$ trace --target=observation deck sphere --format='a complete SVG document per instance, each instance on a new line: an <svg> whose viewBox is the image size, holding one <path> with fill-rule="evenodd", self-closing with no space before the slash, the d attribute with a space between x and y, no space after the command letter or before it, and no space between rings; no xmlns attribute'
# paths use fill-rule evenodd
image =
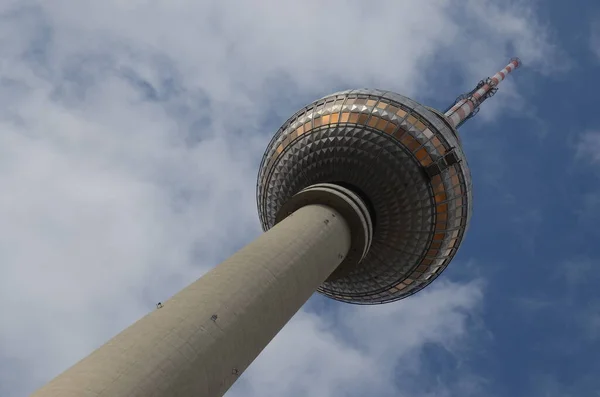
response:
<svg viewBox="0 0 600 397"><path fill-rule="evenodd" d="M263 157L258 176L257 198L260 221L265 231L273 227L284 203L304 188L319 183L334 183L352 190L362 198L369 208L374 228L371 249L359 263L344 262L319 288L318 292L340 301L359 304L378 304L398 300L415 293L430 284L447 266L457 252L470 220L472 195L470 172L456 130L447 123L442 114L401 95L385 91L363 89L339 92L323 98L303 108L286 121L270 142Z"/></svg>

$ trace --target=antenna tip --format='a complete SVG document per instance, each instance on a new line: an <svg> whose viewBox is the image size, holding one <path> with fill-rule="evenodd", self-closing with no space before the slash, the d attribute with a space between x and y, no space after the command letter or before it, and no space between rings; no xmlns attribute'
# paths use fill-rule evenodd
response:
<svg viewBox="0 0 600 397"><path fill-rule="evenodd" d="M521 67L522 63L521 59L517 57L514 57L510 59L510 63L515 63L515 68Z"/></svg>

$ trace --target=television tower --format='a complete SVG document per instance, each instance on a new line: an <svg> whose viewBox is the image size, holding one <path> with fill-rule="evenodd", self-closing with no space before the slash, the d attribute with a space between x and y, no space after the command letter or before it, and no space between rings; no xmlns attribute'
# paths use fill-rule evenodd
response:
<svg viewBox="0 0 600 397"><path fill-rule="evenodd" d="M316 290L335 300L358 304L379 304L402 299L426 287L445 269L458 250L470 219L472 194L470 173L456 129L479 111L480 104L495 93L500 82L521 63L515 57L502 71L478 84L476 88L460 97L443 113L400 95L386 91L364 89L339 92L323 98L303 108L286 121L270 142L263 157L258 176L257 197L260 220L265 233L174 296L34 393L35 397L204 397L222 396L265 347Z"/></svg>

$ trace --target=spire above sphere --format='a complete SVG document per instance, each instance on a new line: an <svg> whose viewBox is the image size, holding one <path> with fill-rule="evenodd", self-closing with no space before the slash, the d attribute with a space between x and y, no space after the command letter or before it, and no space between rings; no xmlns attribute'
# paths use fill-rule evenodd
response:
<svg viewBox="0 0 600 397"><path fill-rule="evenodd" d="M478 113L481 104L496 93L498 89L498 85L502 82L509 73L521 66L521 62L519 58L515 57L510 60L509 64L493 76L479 82L477 86L471 91L458 97L454 104L443 113L454 128L460 127L464 122Z"/></svg>

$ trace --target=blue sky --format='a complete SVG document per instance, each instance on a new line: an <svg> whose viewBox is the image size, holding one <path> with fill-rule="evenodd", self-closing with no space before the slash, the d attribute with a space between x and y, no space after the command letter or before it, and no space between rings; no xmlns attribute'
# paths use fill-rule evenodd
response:
<svg viewBox="0 0 600 397"><path fill-rule="evenodd" d="M13 397L27 395L259 234L254 191L258 163L269 138L289 115L306 103L340 89L366 87L391 89L441 110L483 78L501 69L513 55L525 63L460 131L473 176L474 212L467 236L453 263L429 288L406 300L378 307L354 307L314 296L229 392L228 396L300 395L331 396L499 396L556 397L600 395L600 295L596 293L600 210L600 121L596 89L600 55L600 5L593 1L389 0L377 4L351 0L289 2L263 0L244 5L217 1L0 1L0 182L4 192L0 200L0 319L0 396Z"/></svg>

